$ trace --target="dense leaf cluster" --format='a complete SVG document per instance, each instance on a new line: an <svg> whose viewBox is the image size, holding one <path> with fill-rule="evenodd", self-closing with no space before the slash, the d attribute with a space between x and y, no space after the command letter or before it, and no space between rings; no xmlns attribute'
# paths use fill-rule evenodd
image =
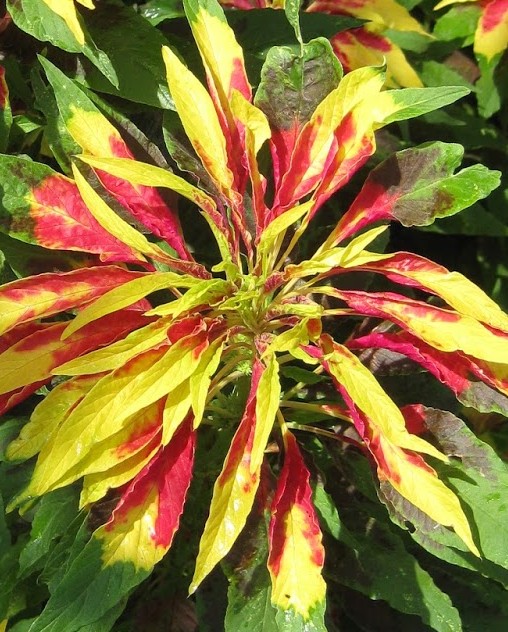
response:
<svg viewBox="0 0 508 632"><path fill-rule="evenodd" d="M407 0L281 0L160 0L136 3L111 0L9 0L0 4L0 432L0 632L53 632L154 630L375 631L401 629L444 632L505 630L508 625L507 495L508 329L505 253L507 203L505 173L498 171L506 157L506 49L508 45L508 1L430 3Z"/></svg>

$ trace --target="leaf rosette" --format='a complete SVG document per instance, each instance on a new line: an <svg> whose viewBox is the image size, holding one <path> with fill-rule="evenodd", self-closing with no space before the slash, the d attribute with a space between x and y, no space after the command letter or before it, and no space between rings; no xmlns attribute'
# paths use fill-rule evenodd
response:
<svg viewBox="0 0 508 632"><path fill-rule="evenodd" d="M312 500L311 475L298 441L306 432L329 441L352 443L368 458L382 483L436 523L453 530L471 553L481 555L459 499L437 474L431 463L448 463L448 457L414 429L362 360L364 350L390 350L415 362L447 386L460 401L483 410L507 410L506 358L508 351L508 316L466 277L414 254L368 251L392 220L407 226L431 224L436 218L454 214L486 195L498 184L499 175L475 164L454 174L463 156L460 146L436 142L400 152L372 170L356 198L312 256L299 256L298 245L317 212L374 155L378 128L445 106L468 92L460 88L382 90L386 76L383 67L364 67L343 75L327 40L305 43L301 52L272 50L267 58L255 97L246 74L243 53L218 4L211 0L185 0L185 11L205 69L206 88L169 47L163 49L169 88L189 145L188 154L201 173L196 185L163 167L136 161L117 130L75 84L46 60L42 60L65 127L76 148L71 178L23 158L2 157L0 175L10 191L2 203L2 224L14 238L51 249L81 252L88 262L66 272L48 272L9 283L0 288L0 401L2 413L59 377L6 452L11 461L38 457L31 480L10 505L23 507L45 494L82 479L81 506L89 508L114 490L118 499L108 517L91 538L100 547L103 570L130 563L135 570L129 585L137 583L167 552L177 531L193 472L195 445L200 426L221 427L220 399L248 380L243 412L234 422L234 435L215 484L191 585L192 592L230 551L255 507L268 515L268 568L271 579L271 600L276 611L322 630L326 587L322 575L324 551L318 518ZM168 189L195 205L208 225L221 258L211 269L193 258L176 214L157 189ZM305 103L288 97L288 66L277 65L289 55L304 75L320 64L332 69L326 93L308 90ZM289 388L281 373L292 366L304 374L327 376L336 393L333 402L301 400L302 381ZM368 318L375 325L358 329L341 342L331 337L326 322ZM342 278L358 278L358 272L385 278L390 291L353 290ZM290 422L290 412L302 409L330 420L322 424ZM266 144L271 154L271 173L257 159ZM281 461L276 485L267 473L274 458Z"/></svg>

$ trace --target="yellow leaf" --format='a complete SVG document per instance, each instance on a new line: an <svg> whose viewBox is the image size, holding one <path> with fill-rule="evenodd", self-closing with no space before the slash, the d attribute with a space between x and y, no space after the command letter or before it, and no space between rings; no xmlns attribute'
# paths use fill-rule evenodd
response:
<svg viewBox="0 0 508 632"><path fill-rule="evenodd" d="M80 509L100 500L112 489L117 489L132 480L145 466L153 457L160 447L155 441L134 454L129 458L124 460L105 471L95 473L84 476L83 483L83 488L80 497Z"/></svg>
<svg viewBox="0 0 508 632"><path fill-rule="evenodd" d="M314 200L310 200L284 212L271 222L261 234L258 245L258 253L266 253L273 249L276 239L293 224L309 213L314 204Z"/></svg>
<svg viewBox="0 0 508 632"><path fill-rule="evenodd" d="M284 465L279 476L279 481L271 507L270 536L270 549L268 563L272 586L271 601L276 607L286 611L291 609L303 617L304 621L308 620L312 610L325 601L326 587L322 574L324 559L324 549L319 524L312 501L312 492L309 483L309 473L304 463L294 436L284 428L283 433L285 449Z"/></svg>
<svg viewBox="0 0 508 632"><path fill-rule="evenodd" d="M6 455L9 460L28 459L38 453L59 428L79 401L85 396L98 380L97 376L72 379L57 385L51 392L51 397L46 397L37 405L32 414L29 421L22 429L19 436L8 445Z"/></svg>
<svg viewBox="0 0 508 632"><path fill-rule="evenodd" d="M135 284L128 282L104 294L90 306L82 310L66 328L63 335L64 339L91 322L101 317L133 304L142 298L155 291L175 287L189 287L201 281L197 278L170 272L151 273L135 280L140 282Z"/></svg>
<svg viewBox="0 0 508 632"><path fill-rule="evenodd" d="M277 411L279 407L281 388L279 378L279 365L273 352L268 358L267 365L260 378L256 394L255 421L255 427L250 462L250 471L252 474L259 470L262 463L267 442L275 420Z"/></svg>
<svg viewBox="0 0 508 632"><path fill-rule="evenodd" d="M167 397L163 415L163 431L161 444L164 446L168 444L190 411L192 400L190 389L190 381L187 380L180 385L178 389L173 390Z"/></svg>
<svg viewBox="0 0 508 632"><path fill-rule="evenodd" d="M120 241L139 253L156 259L165 261L169 258L168 254L159 247L149 242L146 237L125 221L118 216L94 190L88 183L79 171L74 163L72 167L75 180L82 198L91 213L101 226ZM145 261L144 256L139 259Z"/></svg>
<svg viewBox="0 0 508 632"><path fill-rule="evenodd" d="M70 103L71 116L65 122L66 128L74 140L82 149L85 152L98 157L107 158L114 157L116 154L112 147L120 147L126 145L118 131L108 120L104 115L97 111L85 110Z"/></svg>
<svg viewBox="0 0 508 632"><path fill-rule="evenodd" d="M251 510L259 483L259 469L252 473L250 469L251 449L253 432L250 416L244 416L235 434L221 473L215 482L209 515L201 538L194 576L189 590L191 594L215 566L230 550L243 527Z"/></svg>
<svg viewBox="0 0 508 632"><path fill-rule="evenodd" d="M211 381L211 379L218 367L224 347L224 341L219 339L213 343L203 355L196 370L190 378L190 391L192 402L192 408L194 416L193 426L195 430L200 423L204 413L206 401Z"/></svg>
<svg viewBox="0 0 508 632"><path fill-rule="evenodd" d="M163 56L166 66L168 85L178 113L186 133L205 168L218 187L222 191L231 199L231 190L233 186L234 178L232 173L228 166L228 161L225 138L211 98L207 91L197 78L183 65L175 54L167 47L163 47Z"/></svg>
<svg viewBox="0 0 508 632"><path fill-rule="evenodd" d="M74 4L74 0L43 0L44 2L49 8L63 19L78 42L82 47L85 43L85 39L83 31L78 18ZM93 2L90 0L76 0L85 7L92 9L94 8Z"/></svg>
<svg viewBox="0 0 508 632"><path fill-rule="evenodd" d="M385 392L372 374L361 362L358 358L345 347L334 342L326 333L322 338L323 345L326 352L324 357L329 371L344 388L347 392L356 406L365 414L382 435L395 445L407 449L428 454L443 461L448 461L447 457L422 438L407 432L405 420L399 408Z"/></svg>
<svg viewBox="0 0 508 632"><path fill-rule="evenodd" d="M250 90L245 73L244 65L243 50L237 42L233 31L229 26L219 5L210 3L206 6L197 4L197 12L191 4L184 4L191 29L207 72L213 82L223 107L227 107L225 100L230 98L234 88L241 88L245 95L250 98Z"/></svg>
<svg viewBox="0 0 508 632"><path fill-rule="evenodd" d="M76 406L58 431L50 445L44 447L40 454L32 479L22 498L38 496L60 486L60 482L72 468L82 461L82 454L91 450L93 446L122 430L129 418L176 389L189 378L198 362L194 349L200 342L199 337L194 335L183 338L169 348L165 347L149 351L134 358L121 368L101 379L92 389L81 403ZM79 473L74 469L73 475L79 479Z"/></svg>
<svg viewBox="0 0 508 632"><path fill-rule="evenodd" d="M148 317L153 315L164 316L171 316L175 318L184 313L201 305L205 305L212 306L226 295L230 294L232 290L231 284L226 280L216 279L204 280L190 289L180 298L152 309L146 313Z"/></svg>
<svg viewBox="0 0 508 632"><path fill-rule="evenodd" d="M172 319L161 319L156 322L129 333L126 337L112 344L74 359L58 367L52 371L53 374L70 376L77 375L87 375L115 370L137 355L157 346L167 340L167 331Z"/></svg>
<svg viewBox="0 0 508 632"><path fill-rule="evenodd" d="M382 436L378 436L379 450L389 472L387 477L391 485L405 498L438 523L448 527L452 527L467 546L479 558L480 554L473 540L469 524L457 497L437 476L433 469L423 463L415 463L415 459L396 446L392 444ZM381 478L385 477L383 467L378 468Z"/></svg>
<svg viewBox="0 0 508 632"><path fill-rule="evenodd" d="M237 90L233 90L230 105L233 113L237 120L241 122L252 134L254 141L254 153L256 156L265 141L271 137L271 129L267 118L264 112L251 103Z"/></svg>

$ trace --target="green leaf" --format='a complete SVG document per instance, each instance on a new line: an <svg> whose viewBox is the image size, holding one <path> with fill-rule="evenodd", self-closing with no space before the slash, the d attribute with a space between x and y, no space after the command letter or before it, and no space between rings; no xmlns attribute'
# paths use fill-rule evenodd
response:
<svg viewBox="0 0 508 632"><path fill-rule="evenodd" d="M183 9L181 0L152 0L144 4L140 9L140 14L144 17L154 26L156 26L160 23L165 20L184 17L185 13Z"/></svg>
<svg viewBox="0 0 508 632"><path fill-rule="evenodd" d="M254 512L232 550L222 565L229 580L228 599L228 605L225 620L225 632L279 632L279 628L275 620L276 610L271 603L271 583L266 564L268 555L267 530L264 516L260 513Z"/></svg>
<svg viewBox="0 0 508 632"><path fill-rule="evenodd" d="M8 0L7 7L12 18L18 27L37 39L48 42L70 53L84 53L89 60L93 63L108 80L107 84L119 85L116 73L107 54L96 47L95 43L88 36L83 47L77 41L63 19L54 13L43 0Z"/></svg>
<svg viewBox="0 0 508 632"><path fill-rule="evenodd" d="M386 115L381 114L382 125L386 125L392 122L405 120L419 116L446 106L469 94L470 90L466 88L458 86L446 86L448 87L424 88L409 88L397 90L392 90L381 93L376 99L375 108L381 112L386 109L387 113Z"/></svg>
<svg viewBox="0 0 508 632"><path fill-rule="evenodd" d="M35 99L35 104L43 114L46 121L44 129L44 138L62 170L67 175L71 174L71 162L70 157L81 152L80 147L74 140L66 128L65 123L60 113L54 91L51 86L47 86L42 79L40 69L34 68L31 73L31 78Z"/></svg>
<svg viewBox="0 0 508 632"><path fill-rule="evenodd" d="M111 94L139 103L165 109L175 109L168 90L165 69L161 53L162 46L169 44L164 36L144 18L131 7L98 3L96 10L90 13L87 22L88 28L94 39L99 42L110 60L119 80L114 87L92 68L85 72L85 83L94 90Z"/></svg>
<svg viewBox="0 0 508 632"><path fill-rule="evenodd" d="M65 533L78 511L78 495L74 489L68 487L50 493L42 498L37 506L31 528L30 539L21 552L19 562L19 577L25 577L38 568L53 546L54 541L62 537Z"/></svg>
<svg viewBox="0 0 508 632"><path fill-rule="evenodd" d="M462 86L472 91L475 90L474 86L465 77L448 65L431 60L423 62L420 76L427 87L437 87L447 85Z"/></svg>
<svg viewBox="0 0 508 632"><path fill-rule="evenodd" d="M472 555L452 532L437 525L413 506L400 498L398 494L386 485L381 484L380 497L388 507L392 520L406 529L408 524L413 524L412 537L431 553L442 559L465 568L472 569L503 584L508 588L508 550L503 544L508 537L508 506L505 495L508 482L508 467L495 453L491 447L476 437L459 418L448 412L430 408L425 410L425 424L439 446L447 455L460 457L449 466L433 463L441 479L457 494L472 527L475 539L479 544L481 558Z"/></svg>
<svg viewBox="0 0 508 632"><path fill-rule="evenodd" d="M303 46L303 42L299 19L301 0L285 0L284 4L284 8L286 16L289 22L293 28L295 32L296 37L302 48Z"/></svg>
<svg viewBox="0 0 508 632"><path fill-rule="evenodd" d="M315 487L314 502L323 523L330 534L347 549L343 552L335 551L337 562L332 571L337 581L362 592L372 599L383 599L396 609L402 612L419 616L427 625L440 632L458 632L462 630L459 614L448 596L437 587L432 578L419 564L417 560L405 549L401 539L382 523L371 519L367 534L351 532L342 522L332 499L323 488L322 483Z"/></svg>
<svg viewBox="0 0 508 632"><path fill-rule="evenodd" d="M460 165L464 151L461 145L451 143L433 142L398 152L371 171L360 193L355 200L349 212L354 216L359 213L363 213L374 220L389 217L395 219L405 226L426 226L433 223L435 219L451 216L490 194L499 185L501 173L497 171L491 171L482 165L473 165L454 174L455 169Z"/></svg>
<svg viewBox="0 0 508 632"><path fill-rule="evenodd" d="M467 44L472 43L477 24L481 13L481 8L476 4L468 4L465 6L462 4L451 8L448 12L441 16L436 22L433 34L440 40L446 41L461 40L463 44Z"/></svg>
<svg viewBox="0 0 508 632"><path fill-rule="evenodd" d="M42 613L33 623L30 632L73 632L85 630L89 632L99 630L103 632L110 629L112 623L119 615L124 606L124 600L129 591L147 576L149 572L135 569L133 564L118 563L111 566L103 567L101 546L98 540L92 537L72 560L68 568L54 590ZM104 624L108 622L109 628Z"/></svg>
<svg viewBox="0 0 508 632"><path fill-rule="evenodd" d="M23 425L27 423L28 419L20 416L18 417L4 417L0 426L0 461L6 461L5 455L6 449L10 442L16 438L20 431ZM0 534L0 540L1 538L1 532Z"/></svg>
<svg viewBox="0 0 508 632"><path fill-rule="evenodd" d="M260 84L256 93L255 103L267 116L273 129L280 131L284 130L297 132L310 118L316 107L331 91L337 87L342 76L342 69L328 41L322 37L303 45L303 55L296 54L293 49L285 46L277 46L270 49L263 67Z"/></svg>

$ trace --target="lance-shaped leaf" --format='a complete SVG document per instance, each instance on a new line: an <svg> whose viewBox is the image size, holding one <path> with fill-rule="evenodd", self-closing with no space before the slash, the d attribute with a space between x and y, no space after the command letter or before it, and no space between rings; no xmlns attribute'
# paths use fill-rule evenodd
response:
<svg viewBox="0 0 508 632"><path fill-rule="evenodd" d="M287 170L299 134L303 126L308 122L317 106L338 84L342 76L342 72L328 41L320 38L303 45L303 57L288 47L279 46L270 48L261 72L261 81L256 92L255 103L267 116L272 132L270 144L274 171L275 185L279 185L282 177Z"/></svg>
<svg viewBox="0 0 508 632"><path fill-rule="evenodd" d="M53 369L74 357L103 345L110 343L145 323L146 319L138 311L130 310L113 316L107 316L97 321L90 326L64 340L61 339L66 323L62 322L54 324L41 324L37 330L10 347L0 355L0 393L7 393L28 385L51 380Z"/></svg>
<svg viewBox="0 0 508 632"><path fill-rule="evenodd" d="M507 0L492 0L482 4L483 8L475 34L474 45L474 50L477 55L485 57L488 62L499 56L508 46L508 4Z"/></svg>
<svg viewBox="0 0 508 632"><path fill-rule="evenodd" d="M188 488L191 480L195 442L195 434L192 429L192 425L188 423L177 432L168 446L162 449L156 456L132 482L123 494L108 523L93 535L104 543L103 563L107 566L119 562L132 562L136 568L151 569L164 555L170 547L179 522Z"/></svg>
<svg viewBox="0 0 508 632"><path fill-rule="evenodd" d="M458 499L452 491L445 486L434 471L417 452L422 452L436 457L441 460L447 460L446 456L424 440L414 443L415 435L411 435L407 432L404 419L400 411L384 392L372 375L351 352L344 347L333 342L326 336L322 336L322 344L325 351L323 366L335 378L338 387L345 400L356 427L376 461L380 480L387 480L402 495L438 523L451 527L474 554L480 555L472 537L470 527ZM390 425L389 409L397 411L394 427Z"/></svg>
<svg viewBox="0 0 508 632"><path fill-rule="evenodd" d="M312 492L309 482L309 472L305 465L295 438L287 429L283 431L285 453L284 463L270 510L272 516L269 527L269 551L268 566L272 582L272 604L285 612L285 618L303 619L301 629L325 630L323 619L326 590L326 586L322 576L322 570L324 563L324 550L319 524L312 501Z"/></svg>
<svg viewBox="0 0 508 632"><path fill-rule="evenodd" d="M325 201L340 188L345 185L356 172L368 159L376 149L371 108L367 101L352 109L346 116L334 133L333 138L322 177L314 195L315 201L314 214Z"/></svg>
<svg viewBox="0 0 508 632"><path fill-rule="evenodd" d="M115 87L119 82L116 72L110 59L102 50L98 49L88 33L83 44L78 41L64 20L52 10L44 0L6 0L7 10L14 23L22 30L40 41L49 42L58 48L73 53L83 53ZM61 5L70 2L70 0L50 0L55 4ZM79 29L83 27L78 24Z"/></svg>
<svg viewBox="0 0 508 632"><path fill-rule="evenodd" d="M58 481L58 487L62 487L88 475L103 474L105 479L109 477L103 473L114 468L118 474L118 467L126 466L131 474L131 480L142 468L147 461L146 457L154 454L160 446L162 419L165 400L161 399L129 417L118 431L103 440L94 442L89 445L83 444L83 450L75 462ZM133 466L133 461L132 457L136 457L139 464L137 471ZM60 427L65 427L66 422L65 418Z"/></svg>
<svg viewBox="0 0 508 632"><path fill-rule="evenodd" d="M158 319L157 321L130 333L124 338L112 344L74 359L54 369L53 374L70 376L89 375L115 370L132 358L167 341L169 328L171 324L170 320Z"/></svg>
<svg viewBox="0 0 508 632"><path fill-rule="evenodd" d="M392 42L386 37L376 32L375 27L368 26L343 31L335 35L331 40L335 52L346 72L365 66L378 66L386 63L387 71L386 86L390 88L403 87L423 87L422 82L415 70L408 62L401 48Z"/></svg>
<svg viewBox="0 0 508 632"><path fill-rule="evenodd" d="M125 490L108 523L97 530L86 544L79 541L61 579L55 587L43 612L32 625L34 632L59 632L86 628L109 629L113 621L108 621L103 628L101 618L125 598L126 594L149 574L155 564L163 557L170 545L177 528L191 477L194 453L194 434L188 424L171 445L160 451L136 478Z"/></svg>
<svg viewBox="0 0 508 632"><path fill-rule="evenodd" d="M193 593L215 566L230 550L244 526L252 507L259 484L261 466L252 469L252 453L256 432L261 435L262 431L256 429L258 423L266 425L267 419L256 420L257 404L257 391L264 369L263 364L259 361L254 365L250 390L242 419L234 436L222 470L215 483L209 514L200 543L195 572L189 591ZM272 383L270 379L267 387Z"/></svg>
<svg viewBox="0 0 508 632"><path fill-rule="evenodd" d="M106 292L102 292L100 297L91 305L82 310L67 326L65 336L70 335L86 325L103 316L112 313L135 303L149 294L156 291L169 288L191 287L200 281L192 277L171 272L161 272L142 276L128 281Z"/></svg>
<svg viewBox="0 0 508 632"><path fill-rule="evenodd" d="M426 35L426 31L415 18L414 19L406 8L395 0L359 0L353 3L347 0L315 0L309 7L309 11L315 12L319 11L322 12L337 13L351 15L358 18L375 22L377 25L387 27L396 30L417 32Z"/></svg>
<svg viewBox="0 0 508 632"><path fill-rule="evenodd" d="M125 427L131 417L173 391L189 378L198 365L200 356L206 350L208 332L202 327L171 346L166 345L146 352L130 360L123 366L100 380L80 403L74 408L49 445L44 447L40 454L33 476L21 498L42 494L61 485L68 473L82 461L83 455L99 442L107 440Z"/></svg>
<svg viewBox="0 0 508 632"><path fill-rule="evenodd" d="M161 435L160 428L158 433L155 433L152 439L131 455L126 458L121 460L107 470L86 474L83 479L83 484L79 504L80 508L86 507L103 499L112 490L118 489L131 482L149 463L161 448Z"/></svg>
<svg viewBox="0 0 508 632"><path fill-rule="evenodd" d="M369 262L367 258L369 253L365 251L361 254L364 262L357 268L352 269L375 271L384 274L392 281L429 291L442 298L459 313L466 315L503 331L508 331L508 318L498 305L477 286L461 274L457 272L450 272L445 268L429 260L410 253L399 252L392 256L380 258L377 254L373 254L373 261Z"/></svg>
<svg viewBox="0 0 508 632"><path fill-rule="evenodd" d="M238 90L249 102L252 95L245 69L242 49L236 41L233 30L229 27L219 3L214 0L184 0L184 9L206 70L210 90L217 95L219 102L225 112L228 108L228 102L231 97L233 90Z"/></svg>
<svg viewBox="0 0 508 632"><path fill-rule="evenodd" d="M75 7L74 0L43 0L48 7L63 19L74 36L80 45L83 46L85 42L85 38L81 24ZM82 5L90 9L94 8L93 0L75 0Z"/></svg>
<svg viewBox="0 0 508 632"><path fill-rule="evenodd" d="M313 190L321 180L334 139L334 133L347 114L362 101L372 103L372 99L376 99L384 81L384 72L378 68L363 68L352 72L345 76L336 88L323 99L301 131L295 146L288 171L284 175L273 206L285 208Z"/></svg>
<svg viewBox="0 0 508 632"><path fill-rule="evenodd" d="M42 58L41 62L54 91L58 107L64 123L69 133L77 144L81 147L84 153L101 158L121 157L127 159L132 159L133 155L116 129L76 84L48 61ZM154 188L136 185L110 176L100 171L98 175L105 186L133 216L137 220L175 249L182 258L188 259L189 255L184 242L178 217L166 204Z"/></svg>
<svg viewBox="0 0 508 632"><path fill-rule="evenodd" d="M234 89L231 101L231 109L239 136L239 146L244 148L243 160L250 179L251 188L253 217L250 216L250 212L246 210L246 224L250 233L255 239L258 235L260 230L264 225L267 209L264 199L267 184L264 176L260 173L257 158L257 154L264 143L271 135L268 120L262 110L253 105L238 91Z"/></svg>
<svg viewBox="0 0 508 632"><path fill-rule="evenodd" d="M347 394L348 397L360 411L368 417L371 425L375 424L378 431L389 441L395 445L406 449L427 454L441 460L446 460L446 457L426 441L407 432L404 418L398 407L385 392L372 374L360 361L354 354L345 347L334 342L327 333L321 337L320 346L324 352L323 361L323 366L337 381Z"/></svg>
<svg viewBox="0 0 508 632"><path fill-rule="evenodd" d="M232 190L234 182L234 176L228 164L228 157L226 149L226 141L212 100L208 92L200 82L184 65L168 47L163 47L163 56L166 67L168 84L177 110L187 135L207 171L217 187L229 200L234 198Z"/></svg>
<svg viewBox="0 0 508 632"><path fill-rule="evenodd" d="M446 352L461 351L480 360L495 363L504 363L508 352L508 335L491 329L469 316L462 315L456 312L440 308L393 293L370 293L350 291L343 292L321 288L322 293L342 299L359 314L367 315L390 320L434 347Z"/></svg>
<svg viewBox="0 0 508 632"><path fill-rule="evenodd" d="M250 248L250 237L247 230L241 195L245 189L247 176L247 163L245 159L245 147L241 132L237 127L231 104L233 92L238 92L248 104L251 100L252 94L245 70L242 49L236 41L234 33L227 23L222 9L216 0L187 0L183 5L204 65L211 99L214 103L223 133L229 163L234 180L234 187L225 192L232 205L232 217L248 248ZM221 42L219 47L216 42Z"/></svg>
<svg viewBox="0 0 508 632"><path fill-rule="evenodd" d="M96 299L110 290L137 278L143 278L143 273L136 272L113 266L80 269L64 273L46 273L5 284L0 289L0 335L20 324L51 316L55 314L80 307Z"/></svg>
<svg viewBox="0 0 508 632"><path fill-rule="evenodd" d="M86 180L74 163L72 169L78 189L83 200L86 204L90 212L104 229L123 243L139 254L140 258L144 255L178 270L205 278L209 275L204 267L198 263L183 261L166 253L162 248L148 241L146 237L115 213Z"/></svg>
<svg viewBox="0 0 508 632"><path fill-rule="evenodd" d="M0 204L0 226L2 231L22 241L55 250L67 250L89 252L98 254L103 262L117 261L126 262L139 262L141 257L103 229L90 212L83 201L74 182L43 164L35 163L27 159L4 155L0 159L0 182L4 194Z"/></svg>
<svg viewBox="0 0 508 632"><path fill-rule="evenodd" d="M12 114L9 99L9 92L5 76L5 68L0 65L0 152L5 151L7 147L10 129L12 124Z"/></svg>
<svg viewBox="0 0 508 632"><path fill-rule="evenodd" d="M390 365L398 361L401 353L423 367L454 392L460 402L482 412L499 412L506 415L508 408L508 386L502 376L497 376L486 363L479 363L462 354L446 353L438 350L407 332L389 333L374 333L349 340L348 347L354 349L366 349L365 353L361 356L363 362L370 366L372 371L375 362L382 361L385 370L389 370ZM376 357L376 349L384 349L398 354L394 359Z"/></svg>
<svg viewBox="0 0 508 632"><path fill-rule="evenodd" d="M499 172L489 170L481 165L473 165L454 174L462 159L464 150L460 145L437 142L398 152L371 171L360 192L327 241L334 244L350 236L365 226L381 220L397 220L405 226L422 226L431 224L435 219L456 214L489 194L499 184Z"/></svg>
<svg viewBox="0 0 508 632"><path fill-rule="evenodd" d="M446 106L469 94L470 89L458 86L427 88L408 88L386 91L380 94L373 111L376 129L390 123L416 117Z"/></svg>
<svg viewBox="0 0 508 632"><path fill-rule="evenodd" d="M37 405L28 422L22 429L19 436L9 444L6 455L9 460L22 460L30 458L38 453L61 425L72 410L85 396L98 380L97 376L85 376L68 380L56 386L51 393L51 398L45 398Z"/></svg>
<svg viewBox="0 0 508 632"><path fill-rule="evenodd" d="M140 184L166 187L178 193L191 201L204 211L205 217L213 222L225 237L229 237L229 231L222 216L218 211L214 200L205 193L182 178L168 171L155 166L120 158L104 159L99 159L88 156L80 156L81 160L94 167L135 184Z"/></svg>

